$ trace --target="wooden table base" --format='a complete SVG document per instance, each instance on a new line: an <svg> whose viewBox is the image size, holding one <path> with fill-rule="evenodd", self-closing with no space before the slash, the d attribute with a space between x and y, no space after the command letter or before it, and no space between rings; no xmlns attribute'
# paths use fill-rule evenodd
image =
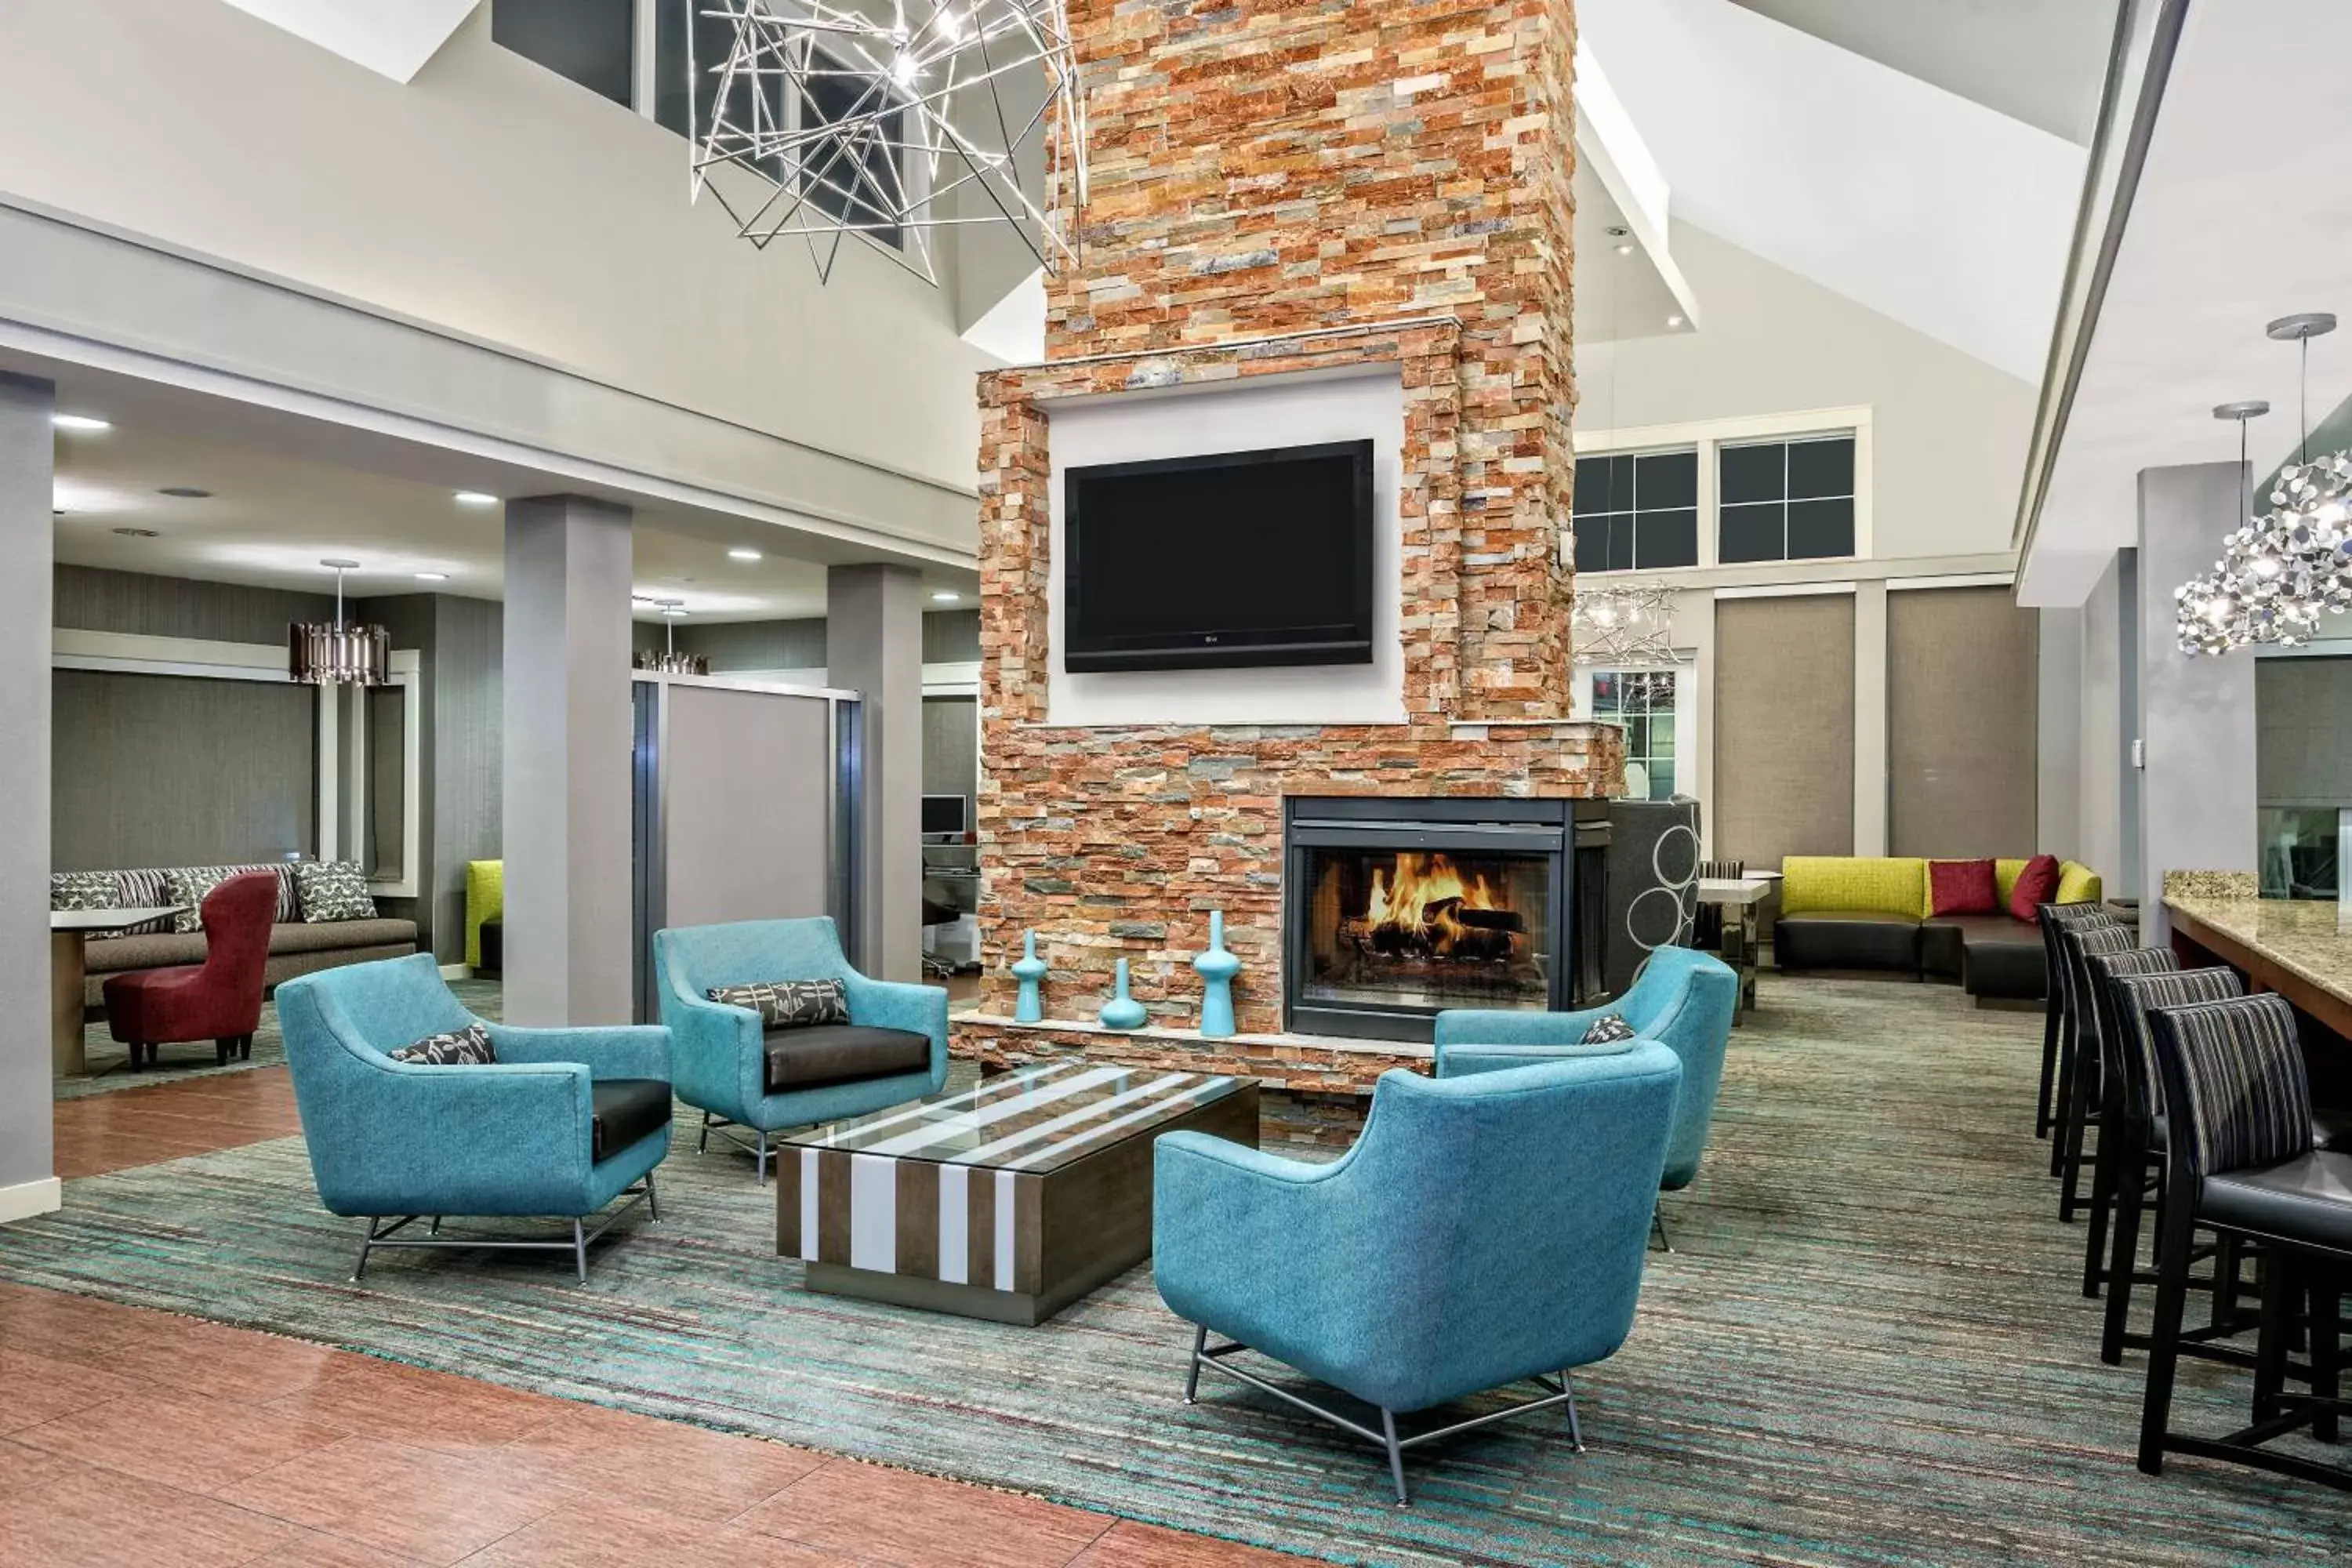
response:
<svg viewBox="0 0 2352 1568"><path fill-rule="evenodd" d="M80 1076L88 1070L84 1045L85 934L79 931L51 931L52 1005L52 1071L58 1076Z"/></svg>

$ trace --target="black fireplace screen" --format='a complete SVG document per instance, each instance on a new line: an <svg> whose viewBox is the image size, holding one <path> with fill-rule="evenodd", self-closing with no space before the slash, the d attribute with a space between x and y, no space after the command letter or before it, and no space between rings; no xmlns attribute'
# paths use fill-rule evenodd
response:
<svg viewBox="0 0 2352 1568"><path fill-rule="evenodd" d="M1538 854L1486 854L1395 851L1318 847L1307 851L1307 895L1299 908L1306 963L1296 997L1307 1005L1439 1010L1453 1007L1544 1007L1552 993L1552 858Z"/></svg>

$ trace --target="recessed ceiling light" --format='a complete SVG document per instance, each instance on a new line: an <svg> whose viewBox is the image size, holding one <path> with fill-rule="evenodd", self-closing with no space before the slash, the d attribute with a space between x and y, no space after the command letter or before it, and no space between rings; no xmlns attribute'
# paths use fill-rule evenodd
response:
<svg viewBox="0 0 2352 1568"><path fill-rule="evenodd" d="M160 488L157 493L169 497L180 499L210 499L215 493L205 489L190 486L169 486Z"/></svg>
<svg viewBox="0 0 2352 1568"><path fill-rule="evenodd" d="M1615 246L1615 251L1618 255L1624 256L1633 254L1634 247L1631 243L1620 243Z"/></svg>
<svg viewBox="0 0 2352 1568"><path fill-rule="evenodd" d="M443 582L448 580L449 574L440 572L424 571L414 574L415 580L425 582Z"/></svg>
<svg viewBox="0 0 2352 1568"><path fill-rule="evenodd" d="M1669 329L1680 328L1685 325L1685 317L1680 314L1670 314L1666 319L1666 324Z"/></svg>
<svg viewBox="0 0 2352 1568"><path fill-rule="evenodd" d="M53 426L59 431L79 434L105 433L113 427L110 421L94 416L66 413L55 413L52 416Z"/></svg>
<svg viewBox="0 0 2352 1568"><path fill-rule="evenodd" d="M472 490L460 490L454 493L454 499L458 505L480 508L499 505L499 498L489 493Z"/></svg>
<svg viewBox="0 0 2352 1568"><path fill-rule="evenodd" d="M127 538L141 539L150 539L159 537L157 531L130 526L118 526L110 531L114 534Z"/></svg>
<svg viewBox="0 0 2352 1568"><path fill-rule="evenodd" d="M942 603L954 603L959 601L961 596L958 593L948 591L939 591L930 595L933 601Z"/></svg>
<svg viewBox="0 0 2352 1568"><path fill-rule="evenodd" d="M730 559L740 562L757 562L763 558L760 551L746 547L735 547L729 550L727 553Z"/></svg>

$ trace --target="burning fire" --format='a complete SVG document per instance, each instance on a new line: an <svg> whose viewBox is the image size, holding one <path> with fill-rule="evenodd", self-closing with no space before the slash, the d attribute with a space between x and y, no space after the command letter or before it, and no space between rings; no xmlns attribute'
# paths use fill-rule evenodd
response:
<svg viewBox="0 0 2352 1568"><path fill-rule="evenodd" d="M1507 931L1517 922L1465 921L1463 911L1497 911L1501 909L1482 872L1467 882L1445 855L1397 854L1391 881L1374 868L1365 921L1377 938L1407 939L1439 956L1451 955L1463 945L1482 955L1493 946L1497 925Z"/></svg>

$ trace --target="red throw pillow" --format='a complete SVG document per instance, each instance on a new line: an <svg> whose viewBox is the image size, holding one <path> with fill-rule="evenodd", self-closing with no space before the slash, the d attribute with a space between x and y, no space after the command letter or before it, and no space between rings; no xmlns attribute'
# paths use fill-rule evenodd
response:
<svg viewBox="0 0 2352 1568"><path fill-rule="evenodd" d="M2050 901L2053 898L2061 878L2060 864L2055 857L2045 854L2033 857L2021 872L2013 887L2010 902L2010 913L2020 921L2035 921L2037 906Z"/></svg>
<svg viewBox="0 0 2352 1568"><path fill-rule="evenodd" d="M1991 859L1970 860L1930 860L1929 865L1931 916L1997 913L2000 908L1995 865Z"/></svg>

